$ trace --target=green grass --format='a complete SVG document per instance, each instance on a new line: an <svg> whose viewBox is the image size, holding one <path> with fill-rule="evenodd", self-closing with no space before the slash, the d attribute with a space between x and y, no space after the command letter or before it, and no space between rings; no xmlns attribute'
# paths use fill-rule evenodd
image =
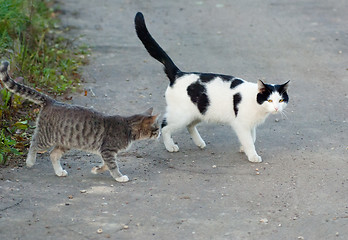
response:
<svg viewBox="0 0 348 240"><path fill-rule="evenodd" d="M88 52L88 48L84 46L75 47L70 40L64 37L64 31L55 27L59 24L52 6L53 2L41 0L0 0L0 56L1 60L9 60L11 65L11 73L14 78L23 76L24 84L28 85L55 97L66 93L75 91L80 80L79 67L86 63L85 56ZM13 96L3 89L0 92L0 163L4 163L15 154L19 155L28 147L31 129L27 123L32 121L38 111L38 107L16 96Z"/></svg>

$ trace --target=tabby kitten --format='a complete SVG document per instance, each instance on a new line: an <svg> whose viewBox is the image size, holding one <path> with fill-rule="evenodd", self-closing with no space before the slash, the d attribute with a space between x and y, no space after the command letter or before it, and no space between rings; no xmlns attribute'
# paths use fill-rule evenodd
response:
<svg viewBox="0 0 348 240"><path fill-rule="evenodd" d="M178 68L166 53L151 36L146 27L144 17L142 13L138 12L135 17L135 26L137 35L151 56L163 64L165 73L169 79L169 85L166 91L165 96L167 105L166 112L162 124L162 133L165 146L169 152L175 152L180 149L174 142L171 136L173 132L185 127L188 129L194 143L200 148L204 148L206 145L197 130L196 125L202 121L211 122L228 123L235 131L241 144L240 152L245 152L250 162L261 162L262 160L255 150L256 131L256 127L265 121L269 114L273 114L281 112L286 106L289 100L287 92L288 82L280 85L266 84L259 80L257 84L248 82L241 79L226 75L209 73L183 72Z"/></svg>
<svg viewBox="0 0 348 240"><path fill-rule="evenodd" d="M159 135L159 126L157 122L158 116L152 116L152 107L142 114L138 114L128 117L116 116L108 116L91 109L59 102L33 89L18 83L9 77L8 71L9 63L5 61L1 63L0 72L1 79L8 90L41 106L41 110L37 118L35 132L32 138L30 147L26 162L27 167L32 167L36 160L36 156L37 152L44 151L51 148L50 156L56 176L67 176L68 173L62 167L60 163L60 159L65 152L71 149L78 149L100 155L102 158L102 165L93 168L92 173L96 174L109 170L113 178L119 182L126 182L130 179L125 175L121 175L116 159L116 154L121 151L127 149L133 141L145 139L157 138Z"/></svg>

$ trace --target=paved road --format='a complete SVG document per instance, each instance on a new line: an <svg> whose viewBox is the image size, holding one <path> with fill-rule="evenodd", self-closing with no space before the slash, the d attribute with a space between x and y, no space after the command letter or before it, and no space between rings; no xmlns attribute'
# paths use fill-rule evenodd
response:
<svg viewBox="0 0 348 240"><path fill-rule="evenodd" d="M348 239L348 63L348 2L343 0L275 1L270 0L260 1L183 1L67 0L61 2L63 25L72 27L71 36L92 47L90 64L82 70L89 96L75 95L72 102L113 114L132 114L153 106L156 112L164 113L165 104L163 95L168 83L160 64L149 56L136 36L132 20L138 10L144 13L150 31L182 70L225 73L256 82L257 78L269 82L280 83L291 79L290 102L287 109L287 118L273 115L258 131L257 148L265 162L258 164L250 163L238 150L238 141L228 126L202 124L199 129L208 146L204 151L196 148L185 131L174 136L181 148L179 153L167 153L161 141L136 143L131 150L120 156L121 170L132 180L124 184L117 183L108 174L92 175L89 170L101 160L97 157L80 152L72 152L63 158L69 175L66 179L55 176L47 154L42 154L33 168L0 169L0 239L221 239Z"/></svg>

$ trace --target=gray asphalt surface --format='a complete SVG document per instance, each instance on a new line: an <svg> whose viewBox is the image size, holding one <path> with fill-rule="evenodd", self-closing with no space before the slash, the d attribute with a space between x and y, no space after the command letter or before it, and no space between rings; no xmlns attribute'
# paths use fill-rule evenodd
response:
<svg viewBox="0 0 348 240"><path fill-rule="evenodd" d="M160 64L149 56L135 34L133 19L137 11L142 11L152 34L181 70L222 73L235 76L254 82L260 79L273 83L282 83L290 79L290 101L286 111L287 117L271 116L258 130L256 147L265 162L258 164L248 162L245 155L238 153L239 143L229 126L203 124L197 128L208 145L204 151L194 145L186 131L173 135L180 147L180 153L167 153L161 140L137 143L119 157L122 172L128 175L131 181L124 184L116 183L108 173L92 175L90 169L101 161L98 157L81 152L71 152L62 158L69 176L65 178L56 178L47 153L40 155L33 169L26 168L0 169L0 239L241 239L348 239L348 13L348 2L343 0L267 1L184 1L66 0L61 2L63 26L71 28L70 37L91 47L90 64L82 69L88 96L75 94L71 102L112 114L129 115L153 106L157 113L164 113L165 106L164 95L168 82Z"/></svg>

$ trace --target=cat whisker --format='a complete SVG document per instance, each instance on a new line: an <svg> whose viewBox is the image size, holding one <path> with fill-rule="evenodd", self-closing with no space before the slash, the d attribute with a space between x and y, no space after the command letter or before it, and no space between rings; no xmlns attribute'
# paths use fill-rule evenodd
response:
<svg viewBox="0 0 348 240"><path fill-rule="evenodd" d="M288 120L289 119L286 113L288 113L284 110L280 112L282 117L284 118L282 119L287 119Z"/></svg>

